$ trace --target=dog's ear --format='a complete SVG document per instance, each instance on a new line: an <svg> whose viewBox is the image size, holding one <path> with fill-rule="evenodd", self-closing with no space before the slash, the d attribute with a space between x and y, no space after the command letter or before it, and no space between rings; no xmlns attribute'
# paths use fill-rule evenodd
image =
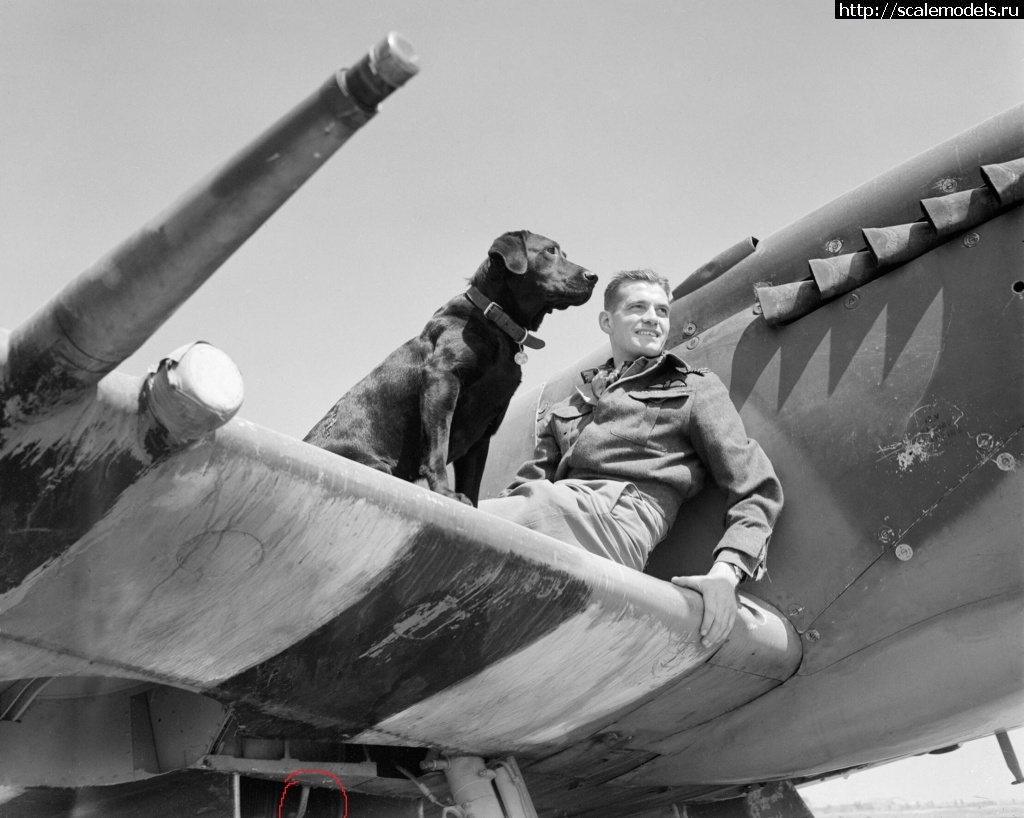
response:
<svg viewBox="0 0 1024 818"><path fill-rule="evenodd" d="M525 237L525 231L505 233L494 241L488 252L489 256L500 256L506 269L510 272L517 275L524 275L527 270L528 261Z"/></svg>

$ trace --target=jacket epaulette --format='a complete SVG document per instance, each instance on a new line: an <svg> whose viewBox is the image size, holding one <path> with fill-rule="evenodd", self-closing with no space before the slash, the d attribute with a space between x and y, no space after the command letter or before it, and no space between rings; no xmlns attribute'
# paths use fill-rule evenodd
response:
<svg viewBox="0 0 1024 818"><path fill-rule="evenodd" d="M709 373L710 369L706 367L692 368L684 361L677 359L678 361L677 367L681 372L685 380L686 376L693 374L703 377Z"/></svg>

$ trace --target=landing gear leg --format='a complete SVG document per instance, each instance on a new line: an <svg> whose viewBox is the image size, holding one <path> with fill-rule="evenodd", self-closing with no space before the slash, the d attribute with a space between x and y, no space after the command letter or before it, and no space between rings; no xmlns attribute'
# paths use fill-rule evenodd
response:
<svg viewBox="0 0 1024 818"><path fill-rule="evenodd" d="M527 790L523 778L513 757L488 763L478 756L455 756L422 763L422 769L432 771L439 770L445 773L453 798L462 818L538 818Z"/></svg>
<svg viewBox="0 0 1024 818"><path fill-rule="evenodd" d="M995 734L1003 755L1005 761L1014 778L1013 784L1019 784L1024 783L1024 778L1012 744L1008 735L1005 731L1000 731Z"/></svg>
<svg viewBox="0 0 1024 818"><path fill-rule="evenodd" d="M514 758L510 756L505 759L494 763L495 771L495 784L509 818L538 818L537 813L527 790L525 782Z"/></svg>

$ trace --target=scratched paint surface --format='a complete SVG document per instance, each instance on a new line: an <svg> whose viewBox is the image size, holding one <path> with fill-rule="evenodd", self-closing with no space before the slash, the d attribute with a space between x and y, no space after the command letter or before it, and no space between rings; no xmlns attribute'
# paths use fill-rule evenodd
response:
<svg viewBox="0 0 1024 818"><path fill-rule="evenodd" d="M782 680L792 675L801 657L800 645L787 621L755 600L746 599L730 641L713 655L699 645L698 630L703 612L700 603L665 583L644 579L637 584L646 591L642 607L612 590L629 574L620 575L619 566L597 562L593 568L607 571L607 581L595 584L596 594L587 609L535 642L459 684L396 714L356 739L368 743L434 743L485 755L503 750L537 754L539 748L559 746L569 736L585 727L588 734L613 718L629 726L630 719L616 716L656 691L663 691L655 701L662 701L674 683L708 662ZM688 691L691 700L701 694L695 690ZM675 708L685 708L687 702L676 702Z"/></svg>
<svg viewBox="0 0 1024 818"><path fill-rule="evenodd" d="M700 622L683 602L677 623L653 615L631 615L628 610L615 611L598 602L524 649L484 669L473 678L380 722L376 727L353 740L362 743L408 743L449 747L482 755L506 751L527 752L554 745L580 727L604 720L612 713L676 679L705 660L708 654L694 634Z"/></svg>
<svg viewBox="0 0 1024 818"><path fill-rule="evenodd" d="M812 624L822 638L810 648L799 673L815 674L842 658L952 607L1020 590L1023 568L1020 556L1020 542L1024 524L1024 476L1019 471L1009 476L987 462L942 502L941 512L923 515L921 521L909 530L903 540L912 546L912 558L900 561L892 549L876 562ZM867 621L877 606L878 597L886 600L886 617L873 628L849 628L845 623ZM918 587L928 589L926 594L913 593ZM959 570L951 571L949 565L959 566Z"/></svg>
<svg viewBox="0 0 1024 818"><path fill-rule="evenodd" d="M337 491L337 476L294 464L277 448L303 445L262 432L254 451L244 423L238 425L250 445L243 454L226 434L227 445L198 447L148 472L120 497L108 514L60 560L5 597L0 627L8 638L18 639L190 685L206 686L286 647L356 600L374 575L407 544L417 526L375 495L376 502ZM226 532L245 534L227 538L228 553L223 553ZM311 452L314 461L327 453Z"/></svg>
<svg viewBox="0 0 1024 818"><path fill-rule="evenodd" d="M894 456L897 468L902 472L912 469L916 463L923 464L935 457L942 456L944 442L959 431L959 424L965 414L955 406L951 407L948 420L944 420L940 414L943 407L936 403L922 406L915 410L908 425L912 430L905 433L900 440L894 443L878 446L878 452L884 457Z"/></svg>
<svg viewBox="0 0 1024 818"><path fill-rule="evenodd" d="M102 385L105 402L89 401L67 407L32 424L0 424L0 572L0 606L9 602L11 592L64 554L115 501L119 494L149 465L150 459L135 438L138 379L119 377ZM0 409L0 418L9 419L8 406ZM118 408L110 412L110 403Z"/></svg>
<svg viewBox="0 0 1024 818"><path fill-rule="evenodd" d="M452 536L451 532L428 526L419 531L407 552L383 570L364 597L296 644L217 687L213 694L225 702L241 702L237 710L243 729L254 732L281 727L260 719L259 712L268 708L277 716L294 721L312 723L351 736L450 686L544 636L584 608L593 591L581 577L524 557ZM298 724L297 735L308 734L309 726ZM513 681L509 679L500 687L506 691Z"/></svg>

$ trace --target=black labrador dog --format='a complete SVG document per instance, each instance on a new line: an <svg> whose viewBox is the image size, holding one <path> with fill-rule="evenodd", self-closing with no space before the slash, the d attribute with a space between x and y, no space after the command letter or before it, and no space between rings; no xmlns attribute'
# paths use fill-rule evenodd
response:
<svg viewBox="0 0 1024 818"><path fill-rule="evenodd" d="M455 296L435 313L419 336L406 342L349 391L308 433L304 441L411 482L422 480L435 492L476 506L490 439L501 422L511 398L521 381L522 345L538 348L544 344L532 335L548 312L585 303L591 295L598 276L569 261L555 241L527 231L507 232L494 241L485 260L471 278L469 291ZM454 462L455 492L449 488L446 465Z"/></svg>

